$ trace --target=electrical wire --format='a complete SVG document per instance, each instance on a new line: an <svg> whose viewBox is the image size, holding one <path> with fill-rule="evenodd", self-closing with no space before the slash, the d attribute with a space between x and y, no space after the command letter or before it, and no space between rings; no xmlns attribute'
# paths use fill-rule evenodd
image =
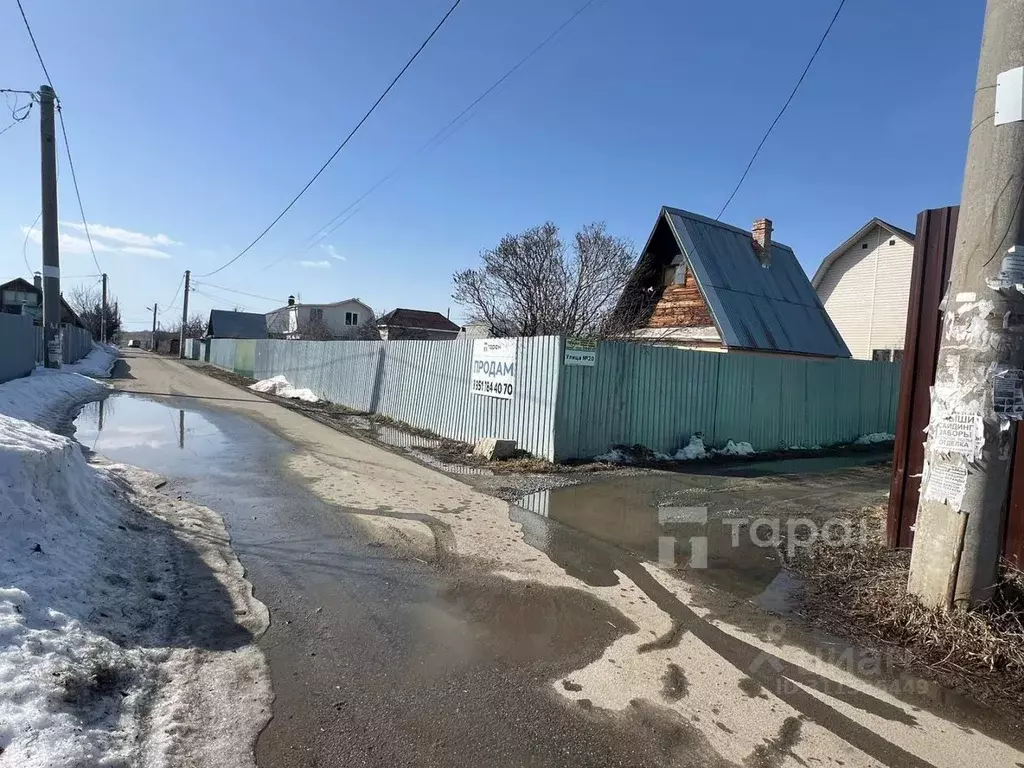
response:
<svg viewBox="0 0 1024 768"><path fill-rule="evenodd" d="M715 221L719 220L732 201L742 185L758 155L774 128L785 112L795 96L834 25L846 1L840 0L835 12L795 85L781 109L777 114L757 146L744 171L732 192L716 216Z"/></svg>
<svg viewBox="0 0 1024 768"><path fill-rule="evenodd" d="M169 304L166 308L162 310L158 310L158 314L163 314L173 308L174 303L176 300L181 290L182 286L184 282L184 274L183 274L175 293L173 298L170 300Z"/></svg>
<svg viewBox="0 0 1024 768"><path fill-rule="evenodd" d="M64 146L71 174L74 189L84 230L92 258L97 269L102 273L102 268L97 259L87 220L85 214L82 200L66 131L61 105L57 103L57 112L62 133L64 140Z"/></svg>
<svg viewBox="0 0 1024 768"><path fill-rule="evenodd" d="M306 250L316 246L349 220L351 216L331 228L337 221L359 203L392 178L436 142L438 147L456 131L444 135L451 127L457 123L475 107L498 88L519 69L551 42L559 34L598 0L588 0L534 48L514 65L428 140L424 145L398 165L329 221L309 237L318 237ZM476 113L473 114L458 127L462 128Z"/></svg>
<svg viewBox="0 0 1024 768"><path fill-rule="evenodd" d="M27 258L27 245L30 235L35 228L41 217L41 210L32 225L26 229L22 252L25 264L28 274L32 274L34 271L31 267Z"/></svg>
<svg viewBox="0 0 1024 768"><path fill-rule="evenodd" d="M60 103L58 98L56 107L63 137L65 150L72 177L73 185L84 229L94 264L99 272L103 271L97 259L85 214L78 183ZM55 92L52 81L24 10L21 0L16 0L21 16L50 89Z"/></svg>
<svg viewBox="0 0 1024 768"><path fill-rule="evenodd" d="M221 271L235 262L243 256L253 247L278 223L299 200L354 136L426 47L462 1L456 0L453 4L427 37L369 109L345 138L301 190L254 240L235 256L221 266L209 273L197 277L208 277Z"/></svg>
<svg viewBox="0 0 1024 768"><path fill-rule="evenodd" d="M52 82L44 61L25 13L21 0L16 0L17 4L36 54L48 84L53 88Z"/></svg>
<svg viewBox="0 0 1024 768"><path fill-rule="evenodd" d="M208 283L196 281L193 285L203 285L211 288L254 298L275 302L283 302L283 300L279 298L263 296L249 293Z"/></svg>
<svg viewBox="0 0 1024 768"><path fill-rule="evenodd" d="M233 307L237 307L247 312L254 311L251 307L244 305L239 302L222 297L215 296L197 289L193 289L193 292L215 302L232 305Z"/></svg>

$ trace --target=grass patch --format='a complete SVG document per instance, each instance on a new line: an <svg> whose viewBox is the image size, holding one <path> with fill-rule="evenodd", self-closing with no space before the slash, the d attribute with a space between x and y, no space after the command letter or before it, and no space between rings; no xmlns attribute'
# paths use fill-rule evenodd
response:
<svg viewBox="0 0 1024 768"><path fill-rule="evenodd" d="M988 601L972 609L956 608L949 611L928 608L907 591L910 551L888 549L883 543L879 521L885 509L868 510L860 526L868 532L850 537L855 543L841 547L820 542L800 550L789 566L804 579L803 607L810 621L836 635L850 638L867 645L882 646L893 653L895 661L907 670L989 704L1008 704L1020 712L1024 698L1024 572L1005 566L995 592Z"/></svg>

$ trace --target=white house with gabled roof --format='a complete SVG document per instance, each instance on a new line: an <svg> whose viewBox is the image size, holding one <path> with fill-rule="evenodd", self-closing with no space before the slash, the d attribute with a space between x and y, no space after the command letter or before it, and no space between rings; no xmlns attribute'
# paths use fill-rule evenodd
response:
<svg viewBox="0 0 1024 768"><path fill-rule="evenodd" d="M855 359L898 362L902 360L908 310L914 250L914 234L876 217L872 219L825 258L815 273L811 282L828 314Z"/></svg>

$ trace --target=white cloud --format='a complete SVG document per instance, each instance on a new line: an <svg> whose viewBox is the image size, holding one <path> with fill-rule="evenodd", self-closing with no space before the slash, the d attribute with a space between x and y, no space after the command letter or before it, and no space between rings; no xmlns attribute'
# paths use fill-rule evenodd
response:
<svg viewBox="0 0 1024 768"><path fill-rule="evenodd" d="M305 268L324 269L330 268L331 266L330 262L326 260L316 261L303 260L298 262L300 266Z"/></svg>
<svg viewBox="0 0 1024 768"><path fill-rule="evenodd" d="M123 246L119 250L124 253L150 258L159 259L168 259L172 258L170 254L153 248L136 246Z"/></svg>
<svg viewBox="0 0 1024 768"><path fill-rule="evenodd" d="M336 260L343 261L347 260L345 256L339 254L333 245L325 244L321 244L320 247L327 255Z"/></svg>
<svg viewBox="0 0 1024 768"><path fill-rule="evenodd" d="M116 227L93 223L89 227L89 233L95 238L101 238L131 246L142 247L149 247L158 246L167 247L183 244L173 240L165 234L149 235ZM86 227L80 222L61 221L61 226L84 232Z"/></svg>
<svg viewBox="0 0 1024 768"><path fill-rule="evenodd" d="M61 252L71 254L89 254L90 250L88 240L63 233L59 233L59 247ZM21 231L29 240L37 244L42 244L42 234L40 228L31 228L22 226ZM93 240L93 249L97 252L113 252L117 250L106 244Z"/></svg>
<svg viewBox="0 0 1024 768"><path fill-rule="evenodd" d="M170 254L149 246L120 244L114 245L104 242L96 237L95 225L90 225L90 232L92 236L92 249L97 253L118 253L157 259L168 259L173 258ZM59 246L61 253L71 255L90 254L89 239L60 231L59 236ZM41 229L37 227L29 228L22 225L21 232L32 242L41 245L42 239ZM71 227L79 231L84 231L84 227L80 224L61 222L62 227ZM160 235L161 239L167 237Z"/></svg>

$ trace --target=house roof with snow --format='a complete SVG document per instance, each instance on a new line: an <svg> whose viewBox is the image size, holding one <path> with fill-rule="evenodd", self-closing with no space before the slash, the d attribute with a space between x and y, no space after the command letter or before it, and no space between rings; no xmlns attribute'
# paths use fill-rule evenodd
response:
<svg viewBox="0 0 1024 768"><path fill-rule="evenodd" d="M619 307L655 290L663 272L671 266L684 265L689 269L724 347L765 352L849 358L850 353L822 305L806 274L789 246L771 240L768 254L760 254L749 231L680 209L663 207L639 261L624 291Z"/></svg>
<svg viewBox="0 0 1024 768"><path fill-rule="evenodd" d="M261 314L223 310L211 310L206 333L206 337L217 338L250 339L267 339L268 335L265 315Z"/></svg>

